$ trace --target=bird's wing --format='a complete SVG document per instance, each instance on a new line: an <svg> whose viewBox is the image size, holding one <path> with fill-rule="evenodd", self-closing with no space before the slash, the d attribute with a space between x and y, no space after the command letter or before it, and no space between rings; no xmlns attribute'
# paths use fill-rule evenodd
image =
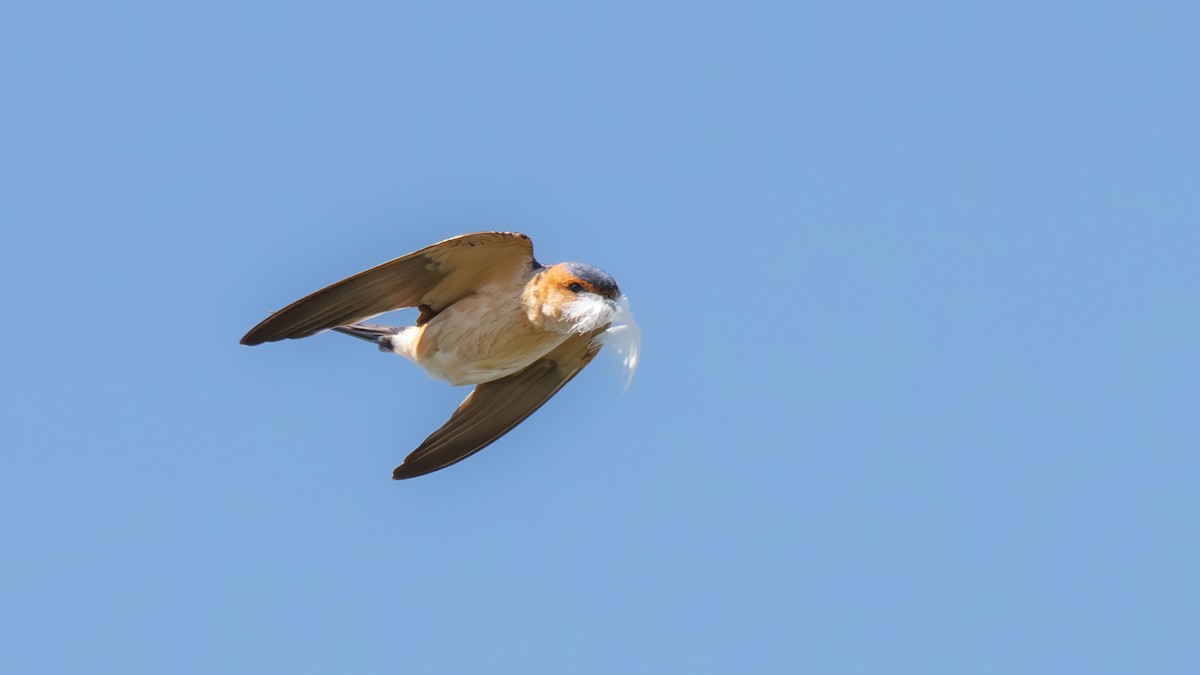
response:
<svg viewBox="0 0 1200 675"><path fill-rule="evenodd" d="M241 340L241 344L252 345L289 338L302 338L326 329L353 323L396 309L426 305L435 314L489 282L506 280L527 273L534 264L531 240L524 234L501 232L482 232L455 237L385 263L328 286L274 313L247 333Z"/></svg>
<svg viewBox="0 0 1200 675"><path fill-rule="evenodd" d="M592 339L604 330L600 329L589 333L573 335L560 346L521 371L497 380L477 385L444 425L435 431L394 470L393 479L411 478L439 470L464 459L495 441L512 429L540 407L589 363L599 351L600 345Z"/></svg>

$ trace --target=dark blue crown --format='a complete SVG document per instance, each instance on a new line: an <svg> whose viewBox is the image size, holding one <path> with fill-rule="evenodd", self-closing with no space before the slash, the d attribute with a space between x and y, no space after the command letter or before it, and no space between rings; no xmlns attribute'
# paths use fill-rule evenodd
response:
<svg viewBox="0 0 1200 675"><path fill-rule="evenodd" d="M597 293L607 296L615 296L620 294L619 286L613 277L599 268L583 263L568 262L562 264L566 271L595 288Z"/></svg>

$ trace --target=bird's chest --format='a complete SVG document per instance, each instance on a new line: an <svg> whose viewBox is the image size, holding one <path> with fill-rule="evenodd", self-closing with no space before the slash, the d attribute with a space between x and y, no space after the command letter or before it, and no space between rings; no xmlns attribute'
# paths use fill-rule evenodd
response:
<svg viewBox="0 0 1200 675"><path fill-rule="evenodd" d="M501 378L523 369L562 343L568 335L546 331L530 322L520 298L509 295L476 294L455 303L425 325L415 350L415 362L431 376L455 384L476 384Z"/></svg>

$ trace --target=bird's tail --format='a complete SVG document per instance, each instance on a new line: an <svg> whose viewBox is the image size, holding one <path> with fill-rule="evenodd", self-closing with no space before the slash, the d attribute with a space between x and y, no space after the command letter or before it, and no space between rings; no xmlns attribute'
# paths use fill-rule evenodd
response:
<svg viewBox="0 0 1200 675"><path fill-rule="evenodd" d="M405 327L390 326L361 323L350 324L350 325L336 327L331 330L372 342L379 343L382 338L389 338L399 334Z"/></svg>

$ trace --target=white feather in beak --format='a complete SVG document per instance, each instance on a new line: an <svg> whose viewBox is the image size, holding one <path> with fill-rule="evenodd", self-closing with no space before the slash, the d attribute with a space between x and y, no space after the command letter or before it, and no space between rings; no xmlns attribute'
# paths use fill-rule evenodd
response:
<svg viewBox="0 0 1200 675"><path fill-rule="evenodd" d="M590 293L581 293L578 298L564 308L565 317L574 322L572 330L579 333L587 333L607 324L608 328L594 339L599 345L608 347L621 358L624 371L624 385L623 390L627 390L631 383L637 366L641 340L640 331L633 317L627 297L623 295L614 300L607 300L598 295Z"/></svg>

